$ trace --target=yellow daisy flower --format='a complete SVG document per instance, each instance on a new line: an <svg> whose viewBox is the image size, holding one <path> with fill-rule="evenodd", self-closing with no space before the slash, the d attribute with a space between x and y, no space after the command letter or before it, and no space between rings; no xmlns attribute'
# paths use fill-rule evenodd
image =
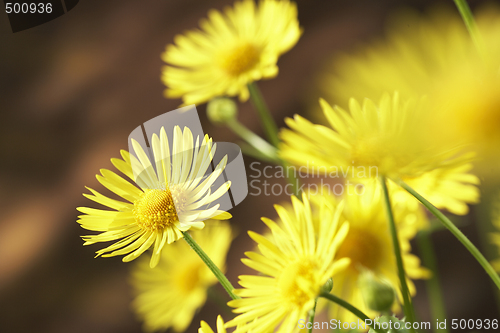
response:
<svg viewBox="0 0 500 333"><path fill-rule="evenodd" d="M201 321L199 331L198 329L198 333L215 333L205 321ZM219 315L218 314L217 321L217 333L226 333L226 329L225 329L223 320L221 316Z"/></svg>
<svg viewBox="0 0 500 333"><path fill-rule="evenodd" d="M441 121L443 132L448 132L455 142L472 143L482 161L488 164L480 171L498 173L500 162L497 152L500 141L500 78L500 7L490 5L475 15L483 46L482 55L479 54L456 9L435 8L429 15L410 13L398 15L389 26L387 38L358 49L358 51L335 58L330 70L322 71L321 88L323 95L343 107L352 96L357 99L366 98L378 100L384 92L398 90L404 98L426 95L429 101L429 107L435 112L443 113Z"/></svg>
<svg viewBox="0 0 500 333"><path fill-rule="evenodd" d="M120 240L113 244L96 252L98 256L108 257L127 254L122 261L127 262L135 259L149 248L154 245L150 266L156 266L160 258L160 254L165 245L173 242L182 237L182 232L194 228L200 229L204 227L203 221L210 219L227 219L231 217L229 213L218 210L220 204L210 205L227 192L231 182L225 183L212 193L211 188L226 166L227 156L225 156L209 176L205 177L217 147L207 135L200 144L198 137L194 143L192 132L186 126L183 131L177 125L173 132L173 150L171 156L168 138L163 126L158 137L155 133L152 138L152 150L156 172L148 156L136 140L131 140L137 158L126 151L121 151L122 159L111 159L114 166L138 186L109 170L101 169L101 175L97 175L98 181L108 189L127 201L122 201L109 198L92 189L87 189L93 194L83 194L87 198L112 209L106 210L83 207L77 209L85 215L80 215L78 221L84 229L102 232L97 235L83 236L85 245Z"/></svg>
<svg viewBox="0 0 500 333"><path fill-rule="evenodd" d="M146 258L140 259L133 267L131 280L136 296L132 307L144 323L144 329L149 332L172 328L177 332L184 332L191 322L197 310L204 305L207 295L207 289L217 283L217 279L193 250L184 242L177 242L165 248L158 266L151 269ZM208 221L205 228L201 231L192 231L192 236L210 257L216 265L224 271L226 256L232 239L231 226L226 222Z"/></svg>
<svg viewBox="0 0 500 333"><path fill-rule="evenodd" d="M298 328L298 320L307 318L307 313L314 306L315 300L324 285L330 277L334 276L349 264L349 259L335 260L336 253L348 231L348 223L338 224L342 206L332 210L325 206L320 207L320 222L316 228L313 223L309 200L303 194L302 201L293 196L292 201L293 210L287 211L283 206L275 205L280 221L280 225L267 218L261 218L272 232L272 237L266 237L250 231L249 235L258 245L259 253L247 252L247 258L241 259L246 265L262 274L257 276L240 276L240 285L245 289L238 289L234 292L243 299L232 300L228 303L239 315L227 323L228 327L237 326L235 333L246 332L258 333L265 332L285 332L296 332Z"/></svg>
<svg viewBox="0 0 500 333"><path fill-rule="evenodd" d="M279 56L294 46L302 33L297 18L297 9L294 3L287 1L260 1L257 7L252 0L243 0L235 3L233 8L227 7L223 13L212 9L208 14L208 18L200 21L201 30L193 30L175 37L175 45L168 45L161 58L169 65L163 68L162 79L167 87L165 94L167 98L182 98L185 105L203 103L222 95L234 96L238 95L241 101L247 100L249 96L248 84L258 80L273 78L278 74L277 60Z"/></svg>
<svg viewBox="0 0 500 333"><path fill-rule="evenodd" d="M383 175L393 179L401 179L413 185L415 189L439 208L446 208L455 213L467 213L467 203L476 203L479 198L479 192L475 185L479 183L478 178L469 173L470 166L470 156L463 155L457 157L458 148L445 144L435 127L434 116L425 106L424 101L418 103L411 100L403 103L396 92L392 97L385 93L378 105L365 98L363 106L352 98L350 102L350 114L339 107L332 108L325 100L319 101L330 126L316 125L298 115L291 119L286 119L286 123L292 129L283 129L280 134L283 141L279 153L282 158L296 165L304 166L311 172L335 173L359 182L366 182Z"/></svg>
<svg viewBox="0 0 500 333"><path fill-rule="evenodd" d="M356 307L372 318L378 314L366 306L358 284L364 270L369 270L379 277L383 277L397 289L399 285L398 271L387 220L382 192L380 186L365 186L362 193L350 184L340 199L332 194L312 195L311 200L313 211L319 211L321 206L326 204L330 209L336 209L342 202L344 205L339 222L348 221L350 226L349 232L338 249L336 258L350 258L350 264L347 269L340 272L335 276L331 293L343 299ZM420 259L411 253L410 240L415 236L417 231L428 225L422 206L417 211L411 210L405 203L392 203L393 211L398 230L398 235L401 247L403 261L407 275L407 281L410 292L413 296L417 292L411 279L427 278L431 272L420 266ZM330 317L348 322L358 319L348 311L336 305L330 304ZM398 305L396 304L393 310L397 311ZM403 296L398 291L401 300Z"/></svg>

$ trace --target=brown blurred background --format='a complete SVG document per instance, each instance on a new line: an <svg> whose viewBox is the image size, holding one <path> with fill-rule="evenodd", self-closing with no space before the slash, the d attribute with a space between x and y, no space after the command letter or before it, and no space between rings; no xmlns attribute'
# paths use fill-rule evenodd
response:
<svg viewBox="0 0 500 333"><path fill-rule="evenodd" d="M142 329L130 309L131 294L128 283L128 265L121 262L120 258L92 259L99 245L84 247L79 236L87 233L76 224L77 207L91 204L81 195L85 186L102 189L94 177L100 168L112 168L110 157L119 157L119 150L127 147L127 137L134 128L153 117L178 107L180 100L165 100L160 79L161 60L160 55L176 34L195 27L210 8L221 9L233 1L197 1L191 0L137 1L81 1L72 11L46 24L13 34L10 30L6 14L0 17L0 332L64 333L69 332L138 332ZM325 60L335 53L382 34L385 19L397 9L405 6L422 10L437 2L452 4L452 1L413 1L389 0L339 1L300 0L298 4L300 22L305 32L296 47L279 59L280 75L275 79L259 83L279 125L283 125L283 117L305 112L316 74ZM434 235L449 318L499 318L495 292L485 273L453 236L443 231ZM233 224L241 231L229 254L229 279L235 283L239 274L250 271L238 261L252 245L246 230L262 230L261 216L274 217L271 199L249 195L233 212ZM204 106L197 107L205 130L217 141L238 141L232 133L207 123ZM418 281L417 310L420 320L430 320L425 285ZM248 102L240 106L240 121L261 134L255 113ZM213 325L218 311L215 306L206 306L196 317L187 332L196 332L201 318ZM481 243L474 220L466 217L463 231L477 244ZM473 7L485 1L470 1ZM246 158L247 164L254 160Z"/></svg>

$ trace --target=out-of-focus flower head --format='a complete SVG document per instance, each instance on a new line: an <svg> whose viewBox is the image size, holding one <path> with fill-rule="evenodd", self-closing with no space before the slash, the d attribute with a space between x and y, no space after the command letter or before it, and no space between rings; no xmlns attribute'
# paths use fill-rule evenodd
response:
<svg viewBox="0 0 500 333"><path fill-rule="evenodd" d="M350 264L347 269L340 272L333 279L334 284L331 293L347 301L364 312L371 318L378 314L366 305L358 282L366 270L380 277L384 277L396 290L399 285L398 272L390 234L381 190L380 186L366 185L362 190L353 184L347 186L342 196L338 197L325 191L320 194L310 196L313 211L319 211L321 204L333 209L342 203L345 204L339 221L348 221L350 226L348 233L338 250L337 258L350 258ZM413 296L417 291L411 279L427 278L431 272L421 266L419 258L411 253L410 240L416 235L417 231L427 226L428 222L422 207L415 211L411 209L404 203L393 203L393 211L399 237L409 290ZM329 303L331 317L343 321L356 321L356 317L343 308ZM394 305L393 310L398 310L397 301ZM403 298L398 290L399 300Z"/></svg>
<svg viewBox="0 0 500 333"><path fill-rule="evenodd" d="M398 92L391 95L385 93L377 104L366 98L361 106L354 98L349 101L349 112L337 106L333 108L324 100L319 101L330 126L316 125L296 114L293 119L286 119L286 123L291 129L283 129L280 134L282 141L279 153L282 158L296 165L305 166L309 172L321 172L329 175L333 173L358 182L367 183L382 175L397 181L399 179L407 182L439 208L445 208L457 214L465 214L468 210L467 203L476 203L479 199L479 192L475 185L479 183L478 178L467 172L471 169L470 156L461 154L461 146L441 135L440 125L436 120L436 114L429 108L426 100L400 99ZM456 189L465 189L459 193Z"/></svg>
<svg viewBox="0 0 500 333"><path fill-rule="evenodd" d="M442 133L448 135L453 142L466 144L479 154L480 167L483 172L493 171L497 174L500 167L500 160L497 155L500 138L500 7L491 5L475 15L482 46L480 51L476 48L459 15L456 8L434 8L428 15L418 14L412 12L398 13L388 27L387 38L359 47L357 51L334 58L330 69L322 72L320 82L321 95L331 102L344 107L350 98L378 100L386 91L399 91L403 98L427 96L432 113L440 114L438 121L441 125Z"/></svg>
<svg viewBox="0 0 500 333"><path fill-rule="evenodd" d="M186 242L177 242L165 248L159 264L154 269L150 268L147 259L142 258L133 266L131 282L136 296L133 302L133 307L138 316L144 321L144 329L149 332L172 328L177 332L184 332L191 322L197 310L204 305L207 295L207 289L218 282L215 276ZM217 266L224 271L226 255L232 240L231 228L228 222L218 221L207 221L206 227L202 230L192 230L192 236Z"/></svg>
<svg viewBox="0 0 500 333"><path fill-rule="evenodd" d="M235 3L233 7L226 7L223 13L212 9L208 14L208 18L200 21L200 30L189 31L182 35L176 36L175 43L167 46L162 58L168 65L163 68L162 79L167 87L165 94L167 98L182 98L185 105L203 103L220 96L238 96L241 101L247 100L249 96L248 84L263 79L274 78L278 73L277 61L280 55L286 52L296 44L301 34L301 30L297 19L297 7L292 1L260 1L257 6L253 0L243 0Z"/></svg>

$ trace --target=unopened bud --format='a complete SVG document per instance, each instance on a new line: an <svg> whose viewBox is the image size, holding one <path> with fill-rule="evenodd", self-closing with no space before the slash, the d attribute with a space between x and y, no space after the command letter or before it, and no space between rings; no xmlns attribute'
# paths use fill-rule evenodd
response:
<svg viewBox="0 0 500 333"><path fill-rule="evenodd" d="M233 100L229 98L222 97L220 98L216 98L210 101L207 105L207 116L211 122L218 125L222 125L236 118L238 111L237 105Z"/></svg>
<svg viewBox="0 0 500 333"><path fill-rule="evenodd" d="M322 291L327 293L331 293L330 292L333 288L333 279L331 278L329 278L326 283L322 286Z"/></svg>
<svg viewBox="0 0 500 333"><path fill-rule="evenodd" d="M395 293L391 284L387 281L383 279L378 279L370 270L364 270L361 275L358 281L358 286L361 292L362 297L367 307L378 312L387 312L391 310L395 297Z"/></svg>

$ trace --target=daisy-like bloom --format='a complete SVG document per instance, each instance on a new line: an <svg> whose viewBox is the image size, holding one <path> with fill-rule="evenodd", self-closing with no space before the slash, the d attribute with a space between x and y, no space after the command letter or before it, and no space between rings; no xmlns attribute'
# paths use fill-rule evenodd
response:
<svg viewBox="0 0 500 333"><path fill-rule="evenodd" d="M385 94L378 105L365 98L363 106L352 98L350 102L350 113L339 107L332 108L325 100L319 101L330 126L317 125L297 115L292 119L286 119L286 123L291 129L284 129L281 133L282 142L279 154L284 159L296 165L304 166L311 172L319 171L329 174L333 171L355 181L364 182L370 181L382 175L395 180L400 179L407 182L439 208L445 208L457 214L467 213L468 208L466 203L476 203L479 198L479 192L475 185L479 183L478 178L468 172L471 167L470 158L466 155L458 155L459 149L439 135L435 115L426 107L425 100L417 101L410 99L404 103L396 92L393 96Z"/></svg>
<svg viewBox="0 0 500 333"><path fill-rule="evenodd" d="M198 333L214 333L214 332L211 328L205 321L201 321L199 331L198 329ZM217 333L226 333L226 329L225 329L223 320L221 316L219 315L217 318Z"/></svg>
<svg viewBox="0 0 500 333"><path fill-rule="evenodd" d="M78 221L84 229L102 232L97 235L82 236L86 245L102 242L117 241L113 244L96 252L98 256L108 257L126 254L122 261L127 262L135 259L152 246L153 250L150 264L153 268L159 261L161 252L165 245L173 242L183 237L182 232L194 228L200 229L204 227L203 221L210 219L227 219L231 217L229 213L218 210L220 204L211 204L226 193L231 183L226 182L213 192L211 188L226 166L227 156L223 158L211 174L207 174L217 147L207 135L200 144L199 136L194 143L192 132L186 126L183 131L177 125L173 132L173 147L170 155L169 141L163 126L159 137L155 133L152 138L152 150L154 161L150 161L148 156L138 142L131 140L137 158L123 149L121 153L123 159L111 159L113 165L133 182L126 180L110 170L102 169L97 178L102 185L127 201L122 201L109 198L92 189L88 188L92 194L83 194L87 198L113 210L106 210L83 207L77 209L85 215L80 215Z"/></svg>
<svg viewBox="0 0 500 333"><path fill-rule="evenodd" d="M429 107L435 112L442 113L442 130L452 136L454 141L470 144L478 154L480 172L497 174L500 167L500 159L497 153L500 142L500 61L500 7L491 5L479 11L475 16L482 45L481 55L477 50L460 17L456 8L436 8L428 15L409 13L398 15L389 26L387 38L359 49L355 52L333 59L331 69L322 71L321 88L324 97L344 107L352 96L357 99L366 98L378 100L384 92L398 90L404 98L426 95L429 101Z"/></svg>
<svg viewBox="0 0 500 333"><path fill-rule="evenodd" d="M294 3L287 1L260 1L258 6L251 0L243 0L235 3L233 8L227 7L223 13L212 9L208 14L208 18L200 21L200 30L193 30L175 37L175 45L168 45L161 58L169 65L163 68L162 79L167 87L165 94L167 98L182 98L185 105L203 103L219 96L238 96L242 102L249 98L248 84L258 80L273 78L278 74L277 60L279 56L294 46L302 33L297 18L297 9Z"/></svg>
<svg viewBox="0 0 500 333"><path fill-rule="evenodd" d="M138 316L144 321L144 330L150 332L172 328L177 332L184 332L191 322L197 310L204 305L207 295L207 289L217 283L217 279L193 250L184 242L177 242L163 249L163 254L157 267L151 269L146 258L139 259L132 271L132 283L136 297L133 303L133 307ZM226 255L232 240L231 228L229 223L221 221L207 221L206 226L203 230L195 230L191 232L193 237L217 266L224 271Z"/></svg>
<svg viewBox="0 0 500 333"><path fill-rule="evenodd" d="M320 294L322 287L330 277L334 277L349 264L349 259L336 260L336 253L348 231L348 222L339 223L342 206L332 210L324 205L320 207L320 222L315 226L313 222L309 201L304 194L301 201L292 195L292 209L288 210L282 206L274 205L280 220L278 224L267 218L261 218L271 231L271 235L267 237L250 231L249 235L258 245L259 252L246 252L247 258L241 259L246 265L263 275L241 276L239 284L244 288L235 290L236 294L243 298L228 302L238 316L227 323L228 327L237 326L235 333L246 332L258 333L265 332L296 332L298 329L297 320L307 318L307 313L314 305L316 297Z"/></svg>
<svg viewBox="0 0 500 333"><path fill-rule="evenodd" d="M330 209L334 209L342 203L344 205L339 222L348 221L350 226L349 232L338 249L336 258L350 258L350 264L347 269L340 272L335 276L331 293L343 299L358 308L372 318L378 314L366 306L361 292L358 286L359 280L366 270L371 271L375 276L384 277L395 289L399 289L399 282L398 271L384 205L382 192L380 186L365 186L362 192L351 184L346 187L342 197L338 198L332 194L311 195L311 203L313 211L321 211L321 205L327 205ZM430 274L428 270L420 266L420 259L411 253L410 240L415 236L417 231L428 224L422 207L416 211L410 209L407 205L400 203L392 203L393 211L401 247L403 262L407 276L408 287L412 296L417 292L411 279L427 278ZM330 304L330 317L349 322L358 319L348 311L336 305ZM398 309L398 303L394 304L393 312ZM403 298L399 291L399 299Z"/></svg>

